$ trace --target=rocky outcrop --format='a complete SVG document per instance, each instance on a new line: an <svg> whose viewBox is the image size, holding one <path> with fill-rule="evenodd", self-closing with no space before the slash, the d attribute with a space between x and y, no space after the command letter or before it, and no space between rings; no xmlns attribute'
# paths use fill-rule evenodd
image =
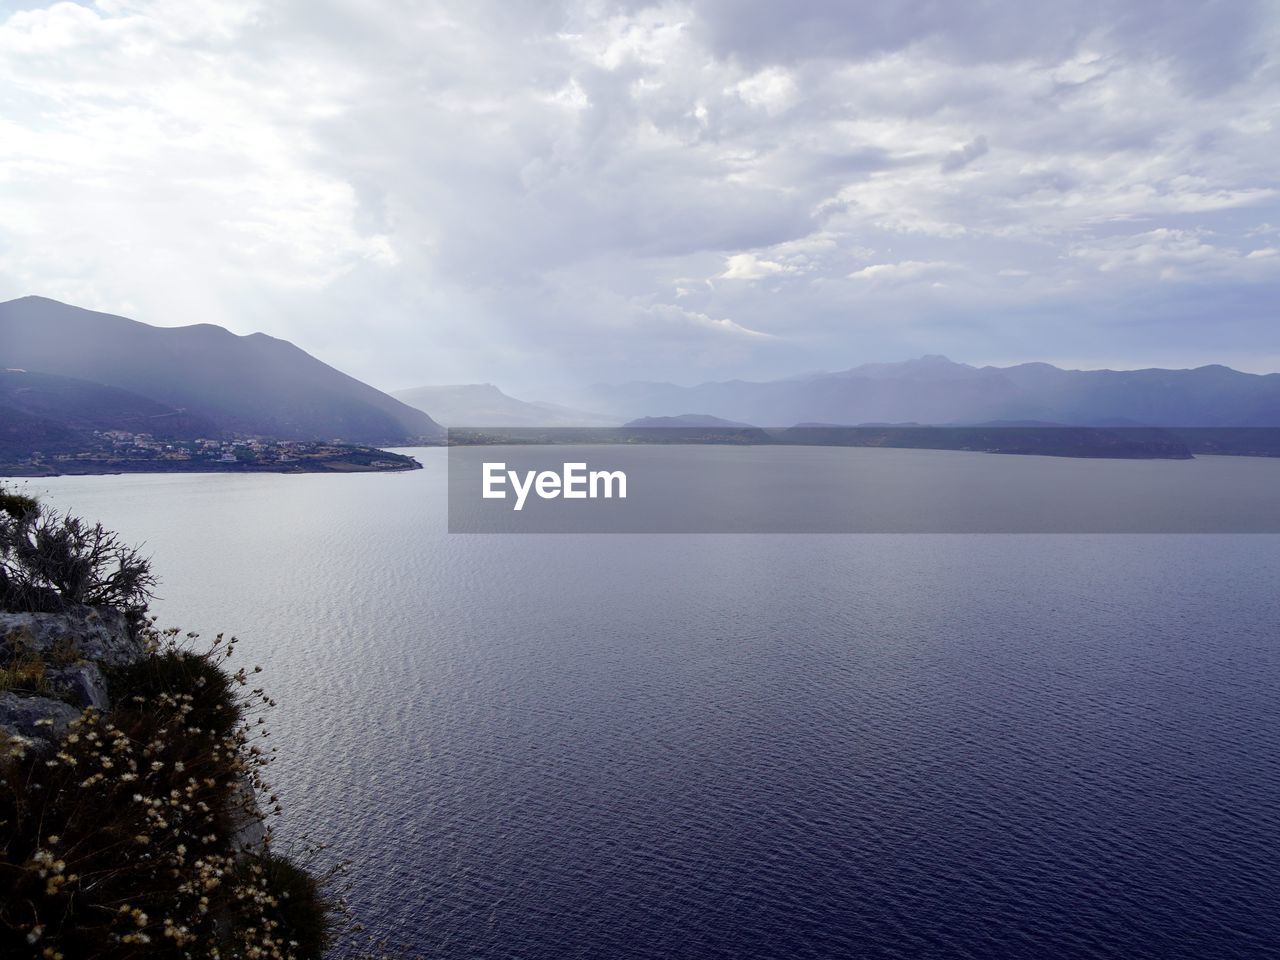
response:
<svg viewBox="0 0 1280 960"><path fill-rule="evenodd" d="M11 691L0 692L0 732L9 738L19 740L24 747L57 740L64 734L71 723L80 718L82 711L65 702L42 696L23 696Z"/></svg>
<svg viewBox="0 0 1280 960"><path fill-rule="evenodd" d="M60 738L86 707L106 712L111 702L101 667L121 666L144 656L145 646L132 629L124 613L113 608L79 607L56 613L0 612L0 668L8 670L21 663L34 668L29 675L39 681L35 689L23 689L21 682L0 693L0 732L23 748L46 745Z"/></svg>
<svg viewBox="0 0 1280 960"><path fill-rule="evenodd" d="M264 816L255 791L248 781L244 779L236 789L228 802L227 809L231 823L232 835L231 845L235 851L249 852L265 849L268 838Z"/></svg>
<svg viewBox="0 0 1280 960"><path fill-rule="evenodd" d="M80 708L91 707L102 712L109 710L110 704L106 681L97 663L90 661L83 661L68 666L47 670L46 682L51 690L62 700Z"/></svg>
<svg viewBox="0 0 1280 960"><path fill-rule="evenodd" d="M40 668L29 672L39 683L24 683L13 689L0 689L0 749L39 750L53 745L88 708L104 713L112 706L103 669L131 664L147 654L147 648L121 611L107 607L80 607L57 613L0 612L0 671L22 664ZM232 847L239 851L262 850L267 843L267 833L253 786L246 778L231 798L228 809L234 832Z"/></svg>
<svg viewBox="0 0 1280 960"><path fill-rule="evenodd" d="M123 612L115 608L82 606L56 613L0 612L0 664L27 653L36 654L51 662L91 661L106 666L120 666L137 660L145 651Z"/></svg>
<svg viewBox="0 0 1280 960"><path fill-rule="evenodd" d="M9 689L0 694L0 733L19 740L22 747L43 745L57 740L86 707L105 712L111 705L102 667L122 666L143 656L146 648L120 610L104 607L77 607L56 613L0 612L0 668L10 668L17 664L38 664L38 690Z"/></svg>

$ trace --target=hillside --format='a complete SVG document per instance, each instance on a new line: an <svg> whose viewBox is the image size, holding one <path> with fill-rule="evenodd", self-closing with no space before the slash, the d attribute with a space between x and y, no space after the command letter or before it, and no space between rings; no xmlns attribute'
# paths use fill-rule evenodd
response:
<svg viewBox="0 0 1280 960"><path fill-rule="evenodd" d="M851 424L906 421L927 424L969 424L1002 421L1101 426L1138 425L1182 427L1280 427L1280 374L1254 375L1215 365L1183 370L1064 370L1045 363L975 367L935 355L901 363L869 364L841 372L814 374L772 381L723 381L685 387L667 383L639 382L592 388L586 400L598 408L625 417L678 415L690 409L723 418L780 427L805 422Z"/></svg>
<svg viewBox="0 0 1280 960"><path fill-rule="evenodd" d="M68 449L82 443L86 435L96 431L123 431L149 434L162 439L211 436L217 429L208 419L189 414L125 390L73 378L16 370L0 370L0 454L39 450L50 451Z"/></svg>
<svg viewBox="0 0 1280 960"><path fill-rule="evenodd" d="M266 436L287 440L340 440L357 443L396 444L438 440L443 431L429 416L319 361L291 343L259 333L242 337L218 326L155 327L122 317L86 310L41 297L26 297L0 304L0 366L76 379L122 390L223 433Z"/></svg>

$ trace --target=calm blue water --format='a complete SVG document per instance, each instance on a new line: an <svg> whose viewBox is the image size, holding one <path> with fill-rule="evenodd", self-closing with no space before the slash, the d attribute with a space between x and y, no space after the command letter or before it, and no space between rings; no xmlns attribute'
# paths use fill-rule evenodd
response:
<svg viewBox="0 0 1280 960"><path fill-rule="evenodd" d="M272 773L287 809L281 835L324 839L354 863L354 907L365 923L416 951L437 958L1223 958L1280 956L1280 544L1275 536L446 536L442 451L423 451L427 471L383 476L149 476L35 480L58 503L148 542L163 580L163 620L206 632L233 631L281 704L270 717L281 756Z"/></svg>

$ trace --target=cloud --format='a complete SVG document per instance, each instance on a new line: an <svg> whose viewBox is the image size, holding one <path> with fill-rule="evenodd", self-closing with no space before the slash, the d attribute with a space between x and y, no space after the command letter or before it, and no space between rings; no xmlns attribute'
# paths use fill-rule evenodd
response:
<svg viewBox="0 0 1280 960"><path fill-rule="evenodd" d="M736 83L733 89L746 104L760 109L770 115L780 113L796 103L799 93L795 80L786 70L779 68L768 68Z"/></svg>
<svg viewBox="0 0 1280 960"><path fill-rule="evenodd" d="M1012 63L1027 61L1062 62L1083 46L1101 47L1173 63L1184 82L1197 90L1218 90L1245 77L1262 62L1265 41L1258 30L1274 11L1264 0L1221 0L1193 5L1177 0L1105 3L1094 0L1062 0L1051 5L1032 5L1013 0L993 0L980 4L938 4L929 0L902 0L893 4L851 4L837 0L796 0L784 5L761 0L705 0L694 27L715 54L753 64L789 64L811 60L861 60L905 50L918 50L965 64Z"/></svg>
<svg viewBox="0 0 1280 960"><path fill-rule="evenodd" d="M786 272L788 268L777 262L760 259L750 253L742 253L730 256L726 258L724 271L718 275L721 279L742 280L756 280L776 274Z"/></svg>
<svg viewBox="0 0 1280 960"><path fill-rule="evenodd" d="M850 279L865 281L901 283L946 272L952 268L951 264L933 261L903 261L896 263L882 263L866 266L849 274Z"/></svg>
<svg viewBox="0 0 1280 960"><path fill-rule="evenodd" d="M37 6L0 15L0 298L36 292L165 324L205 321L287 337L342 368L387 387L474 380L542 396L584 380L752 378L937 351L970 359L1128 354L1140 366L1153 350L1202 363L1218 355L1248 356L1273 327L1280 209L1277 178L1280 15L1267 3L1073 0L1034 8L1008 0L979 4L732 1L305 3L300 0L117 0ZM1202 318L1229 312L1233 320L1209 330Z"/></svg>
<svg viewBox="0 0 1280 960"><path fill-rule="evenodd" d="M729 318L713 318L701 313L687 312L683 315L689 320L699 326L728 335L755 338L773 338L772 334L747 328Z"/></svg>
<svg viewBox="0 0 1280 960"><path fill-rule="evenodd" d="M1201 231L1163 228L1137 234L1117 236L1072 247L1071 255L1095 265L1102 273L1119 272L1154 274L1165 281L1190 281L1231 277L1240 280L1261 280L1280 276L1280 262L1269 263L1276 251L1271 248L1259 248L1243 253L1234 247L1215 245L1213 237Z"/></svg>
<svg viewBox="0 0 1280 960"><path fill-rule="evenodd" d="M940 166L941 172L946 173L954 172L962 169L989 151L987 140L985 136L978 136L977 138L950 152L945 156Z"/></svg>

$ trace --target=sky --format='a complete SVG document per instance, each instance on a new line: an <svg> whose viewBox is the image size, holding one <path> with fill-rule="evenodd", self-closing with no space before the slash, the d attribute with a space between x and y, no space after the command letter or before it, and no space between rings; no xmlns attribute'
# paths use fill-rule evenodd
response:
<svg viewBox="0 0 1280 960"><path fill-rule="evenodd" d="M525 399L557 399L588 382L762 379L938 353L976 364L1045 360L1072 367L1194 366L1215 361L1259 373L1280 368L1280 3L1243 0L1100 0L850 3L843 0L700 0L678 3L475 0L441 3L382 0L107 0L79 4L0 0L0 300L33 293L166 326L205 322L282 337L384 390L434 383L492 382Z"/></svg>

